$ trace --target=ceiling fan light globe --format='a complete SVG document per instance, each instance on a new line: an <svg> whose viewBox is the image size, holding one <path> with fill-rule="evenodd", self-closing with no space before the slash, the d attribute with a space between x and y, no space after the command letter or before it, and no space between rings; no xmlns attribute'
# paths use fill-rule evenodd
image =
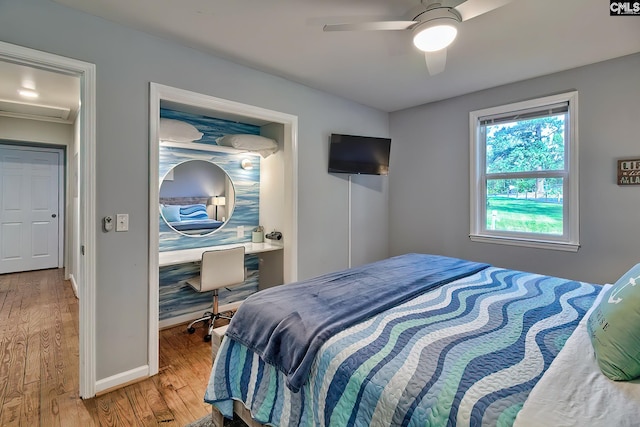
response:
<svg viewBox="0 0 640 427"><path fill-rule="evenodd" d="M422 51L427 52L434 52L445 48L451 44L455 39L457 35L457 22L451 19L432 20L431 21L422 26L417 27L414 33L413 42L416 47Z"/></svg>

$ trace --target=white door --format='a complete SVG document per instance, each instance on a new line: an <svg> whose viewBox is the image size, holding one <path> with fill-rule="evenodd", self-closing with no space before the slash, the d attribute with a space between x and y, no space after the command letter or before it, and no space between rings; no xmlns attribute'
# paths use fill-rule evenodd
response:
<svg viewBox="0 0 640 427"><path fill-rule="evenodd" d="M7 273L59 267L59 259L59 180L60 154L56 151L32 149L0 147L0 273Z"/></svg>

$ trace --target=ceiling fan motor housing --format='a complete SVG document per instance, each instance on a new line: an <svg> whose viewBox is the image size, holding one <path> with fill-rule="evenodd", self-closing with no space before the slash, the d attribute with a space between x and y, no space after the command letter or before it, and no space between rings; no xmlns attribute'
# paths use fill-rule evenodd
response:
<svg viewBox="0 0 640 427"><path fill-rule="evenodd" d="M413 20L418 22L413 28L414 30L422 26L428 22L435 20L446 19L451 19L458 23L462 21L461 15L457 11L455 8L443 6L436 6L423 11L414 17Z"/></svg>

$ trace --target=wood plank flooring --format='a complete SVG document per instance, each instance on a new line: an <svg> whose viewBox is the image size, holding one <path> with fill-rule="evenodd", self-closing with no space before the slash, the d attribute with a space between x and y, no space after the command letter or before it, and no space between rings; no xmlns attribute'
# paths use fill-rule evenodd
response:
<svg viewBox="0 0 640 427"><path fill-rule="evenodd" d="M160 331L160 373L153 377L92 399L82 400L78 397L79 365L79 352L78 301L74 295L70 282L64 280L60 269L0 275L0 426L70 426L74 427L105 426L174 426L181 427L210 413L210 406L202 402L211 366L211 344L203 342L201 328L193 335L187 334L184 326Z"/></svg>

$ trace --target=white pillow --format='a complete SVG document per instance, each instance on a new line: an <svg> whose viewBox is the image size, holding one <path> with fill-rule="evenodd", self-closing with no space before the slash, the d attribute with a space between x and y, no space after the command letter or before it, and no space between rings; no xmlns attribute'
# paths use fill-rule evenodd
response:
<svg viewBox="0 0 640 427"><path fill-rule="evenodd" d="M258 135L244 134L228 134L230 135L225 135L216 139L217 144L223 146L229 146L238 149L251 151L260 153L264 159L278 150L278 144L275 140Z"/></svg>
<svg viewBox="0 0 640 427"><path fill-rule="evenodd" d="M204 134L200 132L192 125L183 121L165 118L160 118L160 140L164 141L179 142L193 142L201 139Z"/></svg>

